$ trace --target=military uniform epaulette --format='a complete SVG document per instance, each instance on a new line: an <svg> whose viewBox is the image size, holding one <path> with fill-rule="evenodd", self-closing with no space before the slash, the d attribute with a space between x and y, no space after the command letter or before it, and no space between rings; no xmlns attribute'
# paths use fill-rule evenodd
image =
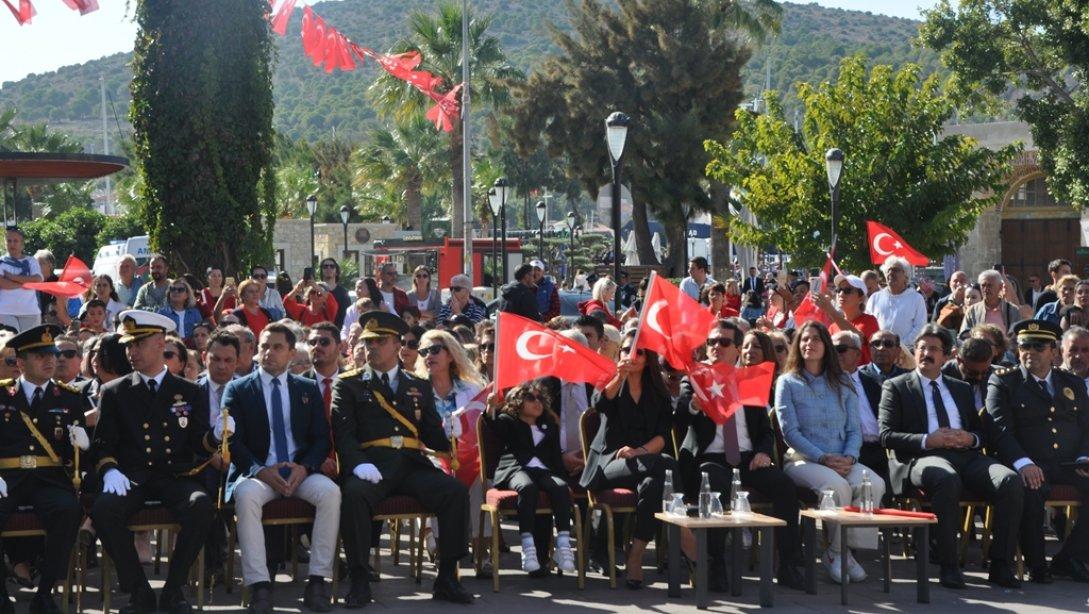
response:
<svg viewBox="0 0 1089 614"><path fill-rule="evenodd" d="M17 381L13 378L8 378L6 379L0 380L0 388L7 388L13 385Z"/></svg>
<svg viewBox="0 0 1089 614"><path fill-rule="evenodd" d="M340 373L339 376L341 378L349 378L357 376L364 371L360 368L356 368L354 369L348 370Z"/></svg>
<svg viewBox="0 0 1089 614"><path fill-rule="evenodd" d="M81 391L77 388L66 383L60 382L54 380L54 383L57 387L72 393L75 394L81 394Z"/></svg>
<svg viewBox="0 0 1089 614"><path fill-rule="evenodd" d="M996 369L995 374L996 375L1002 376L1019 371L1019 367L1013 366L1009 366L1007 367L1003 367Z"/></svg>

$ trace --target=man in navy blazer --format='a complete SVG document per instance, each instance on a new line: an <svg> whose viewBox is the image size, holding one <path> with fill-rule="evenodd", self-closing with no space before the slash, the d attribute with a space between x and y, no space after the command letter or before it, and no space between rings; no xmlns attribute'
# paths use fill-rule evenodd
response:
<svg viewBox="0 0 1089 614"><path fill-rule="evenodd" d="M310 553L309 580L304 595L304 605L311 611L325 612L331 610L331 598L325 578L331 578L340 515L341 499L339 486L320 472L329 450L328 425L319 389L314 381L290 374L288 368L295 351L296 338L291 328L273 322L263 330L258 345L259 368L252 373L229 383L224 392L222 405L235 420L236 428L229 440L231 463L226 498L234 497L244 582L253 589L249 612L272 612L271 585L267 567L265 542L261 519L264 505L277 498L294 497L307 501L316 508Z"/></svg>

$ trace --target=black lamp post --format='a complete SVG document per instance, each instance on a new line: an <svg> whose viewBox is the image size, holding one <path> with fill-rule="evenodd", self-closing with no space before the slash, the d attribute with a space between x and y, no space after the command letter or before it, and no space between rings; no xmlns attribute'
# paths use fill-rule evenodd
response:
<svg viewBox="0 0 1089 614"><path fill-rule="evenodd" d="M340 209L340 216L343 227L343 238L344 242L343 251L343 259L347 259L348 255L348 225L351 214L351 210L347 205L343 205Z"/></svg>
<svg viewBox="0 0 1089 614"><path fill-rule="evenodd" d="M499 204L500 230L502 266L502 283L505 284L509 278L508 275L508 264L506 234L505 207L509 193L509 189L510 185L505 177L500 177L494 183L494 187Z"/></svg>
<svg viewBox="0 0 1089 614"><path fill-rule="evenodd" d="M498 264L498 247L497 243L498 225L498 219L500 214L501 206L497 192L495 188L491 188L488 192L488 202L490 210L492 214L492 262L493 296L497 296L499 275Z"/></svg>
<svg viewBox="0 0 1089 614"><path fill-rule="evenodd" d="M605 120L607 141L612 167L612 204L613 248L614 282L619 283L620 275L620 236L621 226L620 219L621 197L621 160L626 141L628 129L631 121L629 116L621 112L614 112ZM620 305L620 293L616 292L614 299L614 313L619 313Z"/></svg>
<svg viewBox="0 0 1089 614"><path fill-rule="evenodd" d="M837 148L827 150L826 157L826 169L831 195L831 224L830 251L835 249L837 236L839 200L840 197L839 186L845 157L843 151Z"/></svg>
<svg viewBox="0 0 1089 614"><path fill-rule="evenodd" d="M539 201L535 207L536 213L539 223L539 258L543 263L545 259L544 246L544 224L547 211L547 204L543 201Z"/></svg>
<svg viewBox="0 0 1089 614"><path fill-rule="evenodd" d="M575 233L577 226L577 216L573 210L566 215L566 225L568 229L570 244L569 248L570 262L570 266L568 270L567 278L573 282L575 254Z"/></svg>
<svg viewBox="0 0 1089 614"><path fill-rule="evenodd" d="M316 195L312 194L306 200L306 205L309 215L310 229L311 267L315 266L316 249L315 248L315 224L314 220L318 203Z"/></svg>

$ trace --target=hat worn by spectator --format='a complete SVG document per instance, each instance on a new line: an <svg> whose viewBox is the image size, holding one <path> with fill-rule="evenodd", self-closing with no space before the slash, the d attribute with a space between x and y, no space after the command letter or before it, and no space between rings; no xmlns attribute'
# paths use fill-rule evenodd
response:
<svg viewBox="0 0 1089 614"><path fill-rule="evenodd" d="M123 311L119 314L122 336L118 341L123 345L152 335L173 332L176 328L174 321L163 315L142 310L131 309Z"/></svg>
<svg viewBox="0 0 1089 614"><path fill-rule="evenodd" d="M864 295L866 292L866 287L864 282L858 276L847 274L840 274L835 276L834 281L834 286L838 286L842 281L846 281L849 285L858 290Z"/></svg>
<svg viewBox="0 0 1089 614"><path fill-rule="evenodd" d="M408 326L400 317L385 311L374 310L366 312L360 316L359 322L363 328L359 339L376 339L386 336L395 336L399 338L408 331Z"/></svg>
<svg viewBox="0 0 1089 614"><path fill-rule="evenodd" d="M462 274L458 274L451 277L450 284L451 288L457 287L462 288L472 288L472 283L470 279L467 275Z"/></svg>
<svg viewBox="0 0 1089 614"><path fill-rule="evenodd" d="M6 346L14 349L18 356L28 352L57 355L60 353L55 344L55 338L63 333L63 329L57 325L47 324L31 328L17 335L7 342Z"/></svg>
<svg viewBox="0 0 1089 614"><path fill-rule="evenodd" d="M540 259L535 259L530 262L531 266L538 269L545 270L545 265Z"/></svg>
<svg viewBox="0 0 1089 614"><path fill-rule="evenodd" d="M1032 340L1057 342L1061 336L1063 331L1059 325L1043 320L1030 319L1018 322L1013 325L1012 330L1018 340Z"/></svg>

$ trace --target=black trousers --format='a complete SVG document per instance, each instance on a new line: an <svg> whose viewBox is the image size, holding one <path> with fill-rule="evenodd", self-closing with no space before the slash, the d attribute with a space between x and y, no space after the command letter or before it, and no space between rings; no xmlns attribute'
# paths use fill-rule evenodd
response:
<svg viewBox="0 0 1089 614"><path fill-rule="evenodd" d="M1027 568L1039 567L1045 563L1044 502L1050 497L1052 484L1067 484L1077 488L1083 502L1089 501L1089 479L1078 475L1072 468L1046 464L1040 466L1045 475L1045 483L1037 490L1024 487L1024 509L1021 522L1021 545ZM1086 520L1087 514L1080 514L1069 535L1064 541L1059 553L1060 557L1089 560L1089 524Z"/></svg>
<svg viewBox="0 0 1089 614"><path fill-rule="evenodd" d="M664 454L645 454L627 459L614 459L602 467L603 477L594 489L623 488L635 489L637 493L637 499L633 537L648 542L654 538L658 527L658 520L654 518L654 514L662 510L662 500L665 470L676 472L677 464L674 458Z"/></svg>
<svg viewBox="0 0 1089 614"><path fill-rule="evenodd" d="M406 462L395 475L386 476L377 484L361 480L349 473L342 486L341 534L351 573L360 574L365 569L372 544L374 506L391 495L403 495L413 497L427 510L437 515L439 528L438 547L443 560L458 560L467 554L468 513L469 501L468 489L461 482L437 469Z"/></svg>
<svg viewBox="0 0 1089 614"><path fill-rule="evenodd" d="M1023 504L1023 491L1020 477L1011 469L993 459L976 452L943 450L935 454L918 458L912 464L909 475L912 486L924 489L930 498L932 508L938 519L936 532L937 556L940 564L951 566L958 563L957 533L962 519L959 503L963 492L966 488L990 501L994 507L992 534L993 540L990 549L990 559L1008 565L1012 563L1021 519Z"/></svg>
<svg viewBox="0 0 1089 614"><path fill-rule="evenodd" d="M781 563L787 565L800 565L802 561L800 544L799 519L799 506L794 482L778 467L772 466L754 470L749 468L754 452L743 452L739 466L742 486L770 499L773 507L773 516L787 522L787 526L776 528L775 540ZM712 491L719 492L724 509L730 509L730 502L733 467L726 461L724 453L699 456L699 471L708 473ZM724 560L727 529L717 529L709 532L708 552L711 560Z"/></svg>
<svg viewBox="0 0 1089 614"><path fill-rule="evenodd" d="M60 486L67 478L62 470L55 468L24 470L30 472L11 485L7 497L0 498L0 527L6 527L8 520L18 507L30 505L44 527L46 532L42 553L43 561L40 571L39 591L49 592L57 580L65 577L72 547L75 543L82 512L77 496L73 488ZM6 595L6 567L0 559L0 594ZM42 479L36 472L54 472L52 479Z"/></svg>
<svg viewBox="0 0 1089 614"><path fill-rule="evenodd" d="M880 443L862 443L858 461L863 465L871 469L875 474L883 479L886 485L891 484L889 476L887 450L880 445ZM885 489L885 494L881 502L875 502L886 508L891 501L893 494L891 487Z"/></svg>
<svg viewBox="0 0 1089 614"><path fill-rule="evenodd" d="M497 486L516 491L518 495L517 505L519 529L519 533L533 533L536 525L538 494L542 491L548 495L555 525L557 531L570 531L572 500L567 482L561 477L546 469L531 467L525 467Z"/></svg>
<svg viewBox="0 0 1089 614"><path fill-rule="evenodd" d="M122 591L131 593L140 588L149 586L134 545L132 532L127 527L132 516L144 507L146 501L158 501L171 512L181 529L177 537L169 568L164 590L177 590L187 584L187 576L191 566L204 546L215 515L214 500L197 480L166 475L156 475L132 487L125 497L103 492L99 494L92 508L91 515L104 549L116 564L119 584Z"/></svg>

